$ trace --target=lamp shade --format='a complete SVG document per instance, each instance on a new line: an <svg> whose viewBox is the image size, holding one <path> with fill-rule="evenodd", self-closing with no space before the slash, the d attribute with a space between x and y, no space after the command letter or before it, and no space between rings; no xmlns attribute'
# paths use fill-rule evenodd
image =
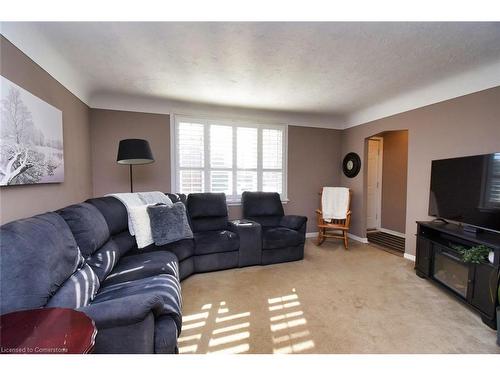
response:
<svg viewBox="0 0 500 375"><path fill-rule="evenodd" d="M148 164L154 162L154 159L148 141L141 139L124 139L119 142L119 146L118 150L117 161L120 164L134 165L143 164Z"/></svg>

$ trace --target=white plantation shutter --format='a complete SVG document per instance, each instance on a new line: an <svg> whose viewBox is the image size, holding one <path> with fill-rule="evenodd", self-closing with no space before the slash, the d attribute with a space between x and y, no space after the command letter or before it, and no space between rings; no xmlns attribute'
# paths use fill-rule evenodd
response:
<svg viewBox="0 0 500 375"><path fill-rule="evenodd" d="M237 195L241 195L245 191L258 191L258 186L257 171L237 171Z"/></svg>
<svg viewBox="0 0 500 375"><path fill-rule="evenodd" d="M241 127L237 127L237 165L238 169L257 169L258 135L258 128Z"/></svg>
<svg viewBox="0 0 500 375"><path fill-rule="evenodd" d="M180 170L180 188L178 190L186 194L203 192L204 190L203 171L193 170Z"/></svg>
<svg viewBox="0 0 500 375"><path fill-rule="evenodd" d="M237 196L241 195L243 191L258 191L258 175L257 171L258 161L258 129L254 127L237 127L237 167L236 178L237 182L236 191Z"/></svg>
<svg viewBox="0 0 500 375"><path fill-rule="evenodd" d="M171 137L174 141L173 173L176 192L186 193L199 192L221 192L225 193L229 202L239 200L243 191L278 191L286 200L286 126L273 126L242 124L234 122L214 121L191 118L176 117L174 129L176 137Z"/></svg>
<svg viewBox="0 0 500 375"><path fill-rule="evenodd" d="M180 153L180 157L179 159L181 168L190 167L204 168L204 127L202 124L190 123L179 123L179 139L178 141Z"/></svg>
<svg viewBox="0 0 500 375"><path fill-rule="evenodd" d="M262 190L269 192L277 192L282 194L282 184L283 176L282 172L283 154L283 130L279 129L263 129L262 132L263 165Z"/></svg>
<svg viewBox="0 0 500 375"><path fill-rule="evenodd" d="M209 149L210 159L210 165L211 169L209 175L210 183L210 187L209 191L218 193L222 192L229 196L233 193L232 177L233 145L232 147L233 137L233 129L231 126L215 125L210 125L210 145Z"/></svg>
<svg viewBox="0 0 500 375"><path fill-rule="evenodd" d="M203 169L204 167L204 125L197 123L188 123L182 122L178 124L177 143L179 166L177 171L179 184L178 190L185 193L204 192L204 187Z"/></svg>
<svg viewBox="0 0 500 375"><path fill-rule="evenodd" d="M211 168L232 168L232 160L233 156L232 145L232 136L233 128L230 126L210 125L210 152Z"/></svg>
<svg viewBox="0 0 500 375"><path fill-rule="evenodd" d="M210 171L210 181L211 185L210 192L220 193L223 192L228 196L232 196L232 171Z"/></svg>
<svg viewBox="0 0 500 375"><path fill-rule="evenodd" d="M281 194L282 192L282 172L276 172L264 171L263 174L263 178L262 191L269 192L277 192Z"/></svg>
<svg viewBox="0 0 500 375"><path fill-rule="evenodd" d="M282 130L272 129L263 129L263 169L282 169L282 142L283 144L282 135Z"/></svg>

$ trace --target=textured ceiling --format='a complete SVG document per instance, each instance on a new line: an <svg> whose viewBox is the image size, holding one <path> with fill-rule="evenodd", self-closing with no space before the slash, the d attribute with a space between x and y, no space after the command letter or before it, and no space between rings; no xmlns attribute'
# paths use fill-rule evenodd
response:
<svg viewBox="0 0 500 375"><path fill-rule="evenodd" d="M327 114L350 114L378 104L384 99L392 98L476 68L500 61L500 23L39 23L35 24L17 23L2 25L6 35L25 29L25 34L44 42L46 50L62 59L67 70L72 69L78 78L79 89L89 100L104 95L131 95L239 107Z"/></svg>

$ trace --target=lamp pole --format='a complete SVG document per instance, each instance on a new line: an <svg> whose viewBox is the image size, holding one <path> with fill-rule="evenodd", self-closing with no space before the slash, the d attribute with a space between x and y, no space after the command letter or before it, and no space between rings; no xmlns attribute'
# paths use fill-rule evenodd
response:
<svg viewBox="0 0 500 375"><path fill-rule="evenodd" d="M130 178L130 191L132 194L133 190L133 173L132 164L129 164Z"/></svg>

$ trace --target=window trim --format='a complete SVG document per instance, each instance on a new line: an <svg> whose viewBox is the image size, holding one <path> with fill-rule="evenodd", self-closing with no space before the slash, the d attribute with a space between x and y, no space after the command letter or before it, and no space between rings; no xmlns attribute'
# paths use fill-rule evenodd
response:
<svg viewBox="0 0 500 375"><path fill-rule="evenodd" d="M281 200L283 204L289 202L288 195L288 124L281 124L274 122L258 120L241 119L221 118L203 115L196 115L174 114L170 113L170 129L171 189L173 193L178 193L177 177L178 173L177 166L177 140L178 123L183 122L200 123L205 125L205 136L209 129L209 123L219 125L232 126L234 129L238 127L245 127L263 129L276 129L283 130L283 140L282 171L283 175L282 180L282 189ZM262 166L262 132L258 130L257 155L257 174L261 173L265 170ZM234 175L238 169L235 160L237 154L236 131L233 130L233 185L237 184ZM241 198L228 197L227 202L230 206L241 204ZM206 159L203 170L205 171L210 170L208 158ZM204 140L205 144L211 140L205 137ZM206 157L207 147L205 147L205 159ZM209 182L205 181L205 185Z"/></svg>

